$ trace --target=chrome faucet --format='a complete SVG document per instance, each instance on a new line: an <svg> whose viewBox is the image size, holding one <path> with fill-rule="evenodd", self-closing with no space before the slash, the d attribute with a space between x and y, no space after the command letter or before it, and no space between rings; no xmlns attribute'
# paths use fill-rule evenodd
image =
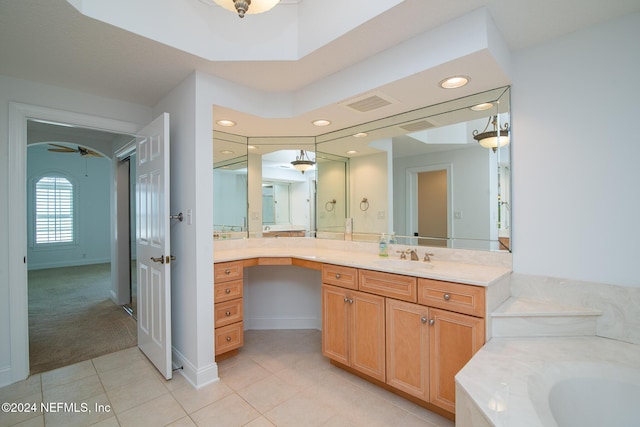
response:
<svg viewBox="0 0 640 427"><path fill-rule="evenodd" d="M410 249L410 256L412 261L418 261L419 259L417 252L417 251L412 249L411 251Z"/></svg>

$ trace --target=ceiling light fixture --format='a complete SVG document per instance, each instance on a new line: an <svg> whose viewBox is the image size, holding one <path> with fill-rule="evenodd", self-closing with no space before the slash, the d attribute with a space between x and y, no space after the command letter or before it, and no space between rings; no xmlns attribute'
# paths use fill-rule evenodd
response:
<svg viewBox="0 0 640 427"><path fill-rule="evenodd" d="M236 12L240 18L244 18L245 14L257 14L269 11L278 4L280 0L212 0L218 5L232 12Z"/></svg>
<svg viewBox="0 0 640 427"><path fill-rule="evenodd" d="M296 156L296 160L291 162L294 168L304 174L304 172L310 169L315 165L315 161L311 160L308 156L307 152L304 150L300 150L300 155Z"/></svg>
<svg viewBox="0 0 640 427"><path fill-rule="evenodd" d="M361 132L354 134L353 137L358 138L362 138L367 136L369 135L365 132Z"/></svg>
<svg viewBox="0 0 640 427"><path fill-rule="evenodd" d="M324 119L320 119L313 121L312 124L319 127L327 126L331 124L331 121Z"/></svg>
<svg viewBox="0 0 640 427"><path fill-rule="evenodd" d="M469 108L472 110L475 111L482 111L490 109L494 106L493 105L492 103L482 103L480 104L475 105Z"/></svg>
<svg viewBox="0 0 640 427"><path fill-rule="evenodd" d="M449 77L439 82L440 87L447 89L453 89L462 87L469 83L471 77L461 75Z"/></svg>
<svg viewBox="0 0 640 427"><path fill-rule="evenodd" d="M505 122L503 129L500 129L498 137L498 115L490 116L484 130L480 133L476 130L473 131L473 137L483 148L490 148L496 153L497 148L505 146L509 143L509 124ZM492 131L486 131L490 124L494 125Z"/></svg>
<svg viewBox="0 0 640 427"><path fill-rule="evenodd" d="M221 126L227 127L231 127L236 125L236 122L232 121L233 120L222 119L215 122Z"/></svg>

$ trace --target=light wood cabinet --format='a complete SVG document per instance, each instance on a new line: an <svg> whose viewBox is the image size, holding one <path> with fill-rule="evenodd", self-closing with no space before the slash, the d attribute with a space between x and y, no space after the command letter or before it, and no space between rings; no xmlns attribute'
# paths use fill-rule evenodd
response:
<svg viewBox="0 0 640 427"><path fill-rule="evenodd" d="M322 284L322 346L323 354L332 359L380 381L385 381L385 298L379 296L356 291L331 285Z"/></svg>
<svg viewBox="0 0 640 427"><path fill-rule="evenodd" d="M214 264L214 338L216 360L220 360L243 345L243 261L238 261Z"/></svg>
<svg viewBox="0 0 640 427"><path fill-rule="evenodd" d="M485 344L485 319L434 308L429 308L429 323L434 322L430 327L429 337L430 383L430 402L452 413L455 413L455 376L479 349Z"/></svg>
<svg viewBox="0 0 640 427"><path fill-rule="evenodd" d="M429 338L428 307L416 304L387 298L386 305L386 352L387 384L395 388L425 401L429 401Z"/></svg>

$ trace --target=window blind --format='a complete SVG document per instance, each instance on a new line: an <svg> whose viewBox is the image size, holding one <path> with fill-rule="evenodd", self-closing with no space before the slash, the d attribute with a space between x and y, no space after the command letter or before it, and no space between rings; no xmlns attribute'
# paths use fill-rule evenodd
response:
<svg viewBox="0 0 640 427"><path fill-rule="evenodd" d="M35 226L36 244L74 242L74 229L73 224L74 218L74 207L73 186L66 178L60 177L49 177L45 176L38 180L36 184L36 222Z"/></svg>

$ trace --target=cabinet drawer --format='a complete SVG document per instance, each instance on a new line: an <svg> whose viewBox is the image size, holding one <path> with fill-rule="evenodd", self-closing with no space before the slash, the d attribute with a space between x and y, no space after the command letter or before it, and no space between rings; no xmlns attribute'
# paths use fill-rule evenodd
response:
<svg viewBox="0 0 640 427"><path fill-rule="evenodd" d="M243 280L236 280L232 281L217 283L214 286L214 302L218 303L231 300L233 299L242 298L243 294Z"/></svg>
<svg viewBox="0 0 640 427"><path fill-rule="evenodd" d="M330 284L346 288L357 290L358 286L357 280L358 276L356 268L332 265L333 264L322 264L322 283Z"/></svg>
<svg viewBox="0 0 640 427"><path fill-rule="evenodd" d="M242 347L243 343L243 322L239 322L230 325L215 329L215 356L219 355L238 348Z"/></svg>
<svg viewBox="0 0 640 427"><path fill-rule="evenodd" d="M479 317L485 317L485 289L481 287L421 278L418 281L418 302L421 304Z"/></svg>
<svg viewBox="0 0 640 427"><path fill-rule="evenodd" d="M234 261L232 262L218 263L214 263L214 282L218 282L241 279L243 276L243 265L242 261Z"/></svg>
<svg viewBox="0 0 640 427"><path fill-rule="evenodd" d="M365 270L360 270L359 275L359 290L410 302L416 302L416 287L417 279L413 277L375 271Z"/></svg>
<svg viewBox="0 0 640 427"><path fill-rule="evenodd" d="M243 299L236 299L226 302L216 303L214 306L214 327L216 328L238 322L243 320Z"/></svg>

